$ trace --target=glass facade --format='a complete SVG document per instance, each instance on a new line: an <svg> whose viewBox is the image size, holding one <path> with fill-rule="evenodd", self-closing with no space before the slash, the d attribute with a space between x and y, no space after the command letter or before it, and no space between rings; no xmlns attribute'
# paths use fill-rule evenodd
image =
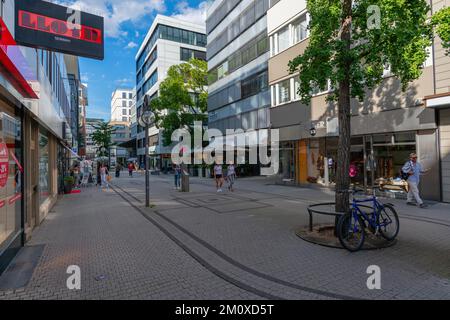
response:
<svg viewBox="0 0 450 320"><path fill-rule="evenodd" d="M5 105L0 100L0 255L9 243L12 240L22 231L22 184L23 174L22 143L22 139L21 118L9 106Z"/></svg>
<svg viewBox="0 0 450 320"><path fill-rule="evenodd" d="M406 184L401 178L401 170L404 164L408 161L410 153L416 152L416 132L403 132L401 133L394 133L375 135L352 137L351 142L350 167L350 175L352 184L371 189L378 190L382 192L390 192L405 193L406 189ZM327 137L329 138L313 139L309 141L308 164L308 180L324 184L332 183L336 182L338 139L337 137Z"/></svg>
<svg viewBox="0 0 450 320"><path fill-rule="evenodd" d="M137 60L136 67L138 73L146 60L148 55L152 49L158 39L162 39L202 47L206 47L207 39L205 34L199 33L178 28L164 25L158 25L155 29L149 40L146 45L145 48Z"/></svg>
<svg viewBox="0 0 450 320"><path fill-rule="evenodd" d="M208 81L210 85L216 82L221 79L264 54L269 51L268 39L265 34L261 34L238 50L225 61L221 63L217 66L209 71L208 76Z"/></svg>
<svg viewBox="0 0 450 320"><path fill-rule="evenodd" d="M195 50L186 48L180 48L180 60L183 61L188 61L193 58L201 60L206 61L206 52L204 51Z"/></svg>

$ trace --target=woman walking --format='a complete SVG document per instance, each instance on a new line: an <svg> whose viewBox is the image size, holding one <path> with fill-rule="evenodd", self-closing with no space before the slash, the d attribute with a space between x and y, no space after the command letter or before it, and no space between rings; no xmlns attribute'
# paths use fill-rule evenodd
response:
<svg viewBox="0 0 450 320"><path fill-rule="evenodd" d="M222 165L216 163L216 164L214 167L214 175L216 183L216 188L218 193L222 192L223 180L223 172Z"/></svg>
<svg viewBox="0 0 450 320"><path fill-rule="evenodd" d="M108 169L106 165L102 164L101 169L100 167L101 181L102 189L104 185L107 189L109 189L109 185L108 181L107 176L109 173Z"/></svg>
<svg viewBox="0 0 450 320"><path fill-rule="evenodd" d="M176 164L174 169L175 173L175 189L180 189L181 187L181 179L182 171L180 165Z"/></svg>
<svg viewBox="0 0 450 320"><path fill-rule="evenodd" d="M236 169L232 161L230 163L227 169L227 175L228 189L229 191L234 192L234 191L233 187L236 179Z"/></svg>

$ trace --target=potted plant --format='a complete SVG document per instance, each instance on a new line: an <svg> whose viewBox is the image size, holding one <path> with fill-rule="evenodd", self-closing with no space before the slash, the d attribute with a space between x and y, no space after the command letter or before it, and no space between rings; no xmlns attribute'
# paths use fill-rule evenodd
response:
<svg viewBox="0 0 450 320"><path fill-rule="evenodd" d="M74 177L70 176L68 176L64 178L64 190L66 194L70 194L72 191L73 187L75 180L74 182Z"/></svg>

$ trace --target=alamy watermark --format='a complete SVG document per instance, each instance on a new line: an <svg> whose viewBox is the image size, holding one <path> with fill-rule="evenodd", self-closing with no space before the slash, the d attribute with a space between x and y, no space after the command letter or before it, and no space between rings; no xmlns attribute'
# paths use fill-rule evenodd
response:
<svg viewBox="0 0 450 320"><path fill-rule="evenodd" d="M279 169L279 129L273 129L248 130L238 129L227 129L225 135L221 130L209 128L203 134L203 129L202 122L194 122L194 138L187 129L178 129L173 132L171 138L176 144L171 153L172 163L177 164L195 165L208 164L206 165L233 163L238 165L247 164L267 166L261 168L261 175L274 175L278 173ZM209 142L208 147L203 147L203 142Z"/></svg>
<svg viewBox="0 0 450 320"><path fill-rule="evenodd" d="M70 290L81 290L81 270L79 266L75 265L70 265L67 269L66 273L70 275L67 279L66 284L67 288Z"/></svg>

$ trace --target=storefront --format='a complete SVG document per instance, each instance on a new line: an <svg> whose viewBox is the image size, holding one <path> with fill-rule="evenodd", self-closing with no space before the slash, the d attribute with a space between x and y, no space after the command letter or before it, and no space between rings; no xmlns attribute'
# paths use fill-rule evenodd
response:
<svg viewBox="0 0 450 320"><path fill-rule="evenodd" d="M401 170L403 166L408 160L410 154L419 150L417 140L418 132L410 131L412 132L391 133L351 137L350 169L349 172L352 184L370 190L374 189L385 194L405 196L407 188L406 183L401 178ZM334 185L336 181L338 137L328 137L308 140L308 182L317 183L323 185L330 186ZM427 166L428 162L423 164Z"/></svg>
<svg viewBox="0 0 450 320"><path fill-rule="evenodd" d="M428 108L436 110L437 120L439 131L438 137L439 145L439 161L441 177L440 181L441 187L441 201L450 203L450 92L424 97Z"/></svg>
<svg viewBox="0 0 450 320"><path fill-rule="evenodd" d="M24 228L23 223L23 174L24 170L23 166L22 129L21 112L13 106L0 97L0 273L3 271L9 261L23 244L23 232Z"/></svg>

